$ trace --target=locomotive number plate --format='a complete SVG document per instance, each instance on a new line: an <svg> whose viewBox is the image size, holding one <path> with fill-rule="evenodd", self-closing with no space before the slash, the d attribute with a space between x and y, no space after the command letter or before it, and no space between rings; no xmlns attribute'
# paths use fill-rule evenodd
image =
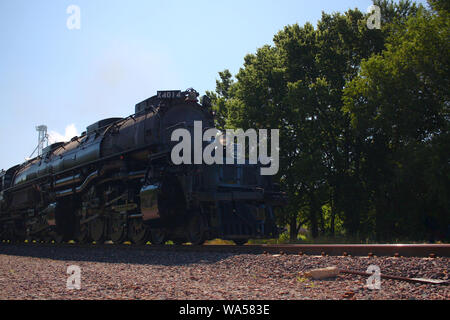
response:
<svg viewBox="0 0 450 320"><path fill-rule="evenodd" d="M169 91L157 91L157 98L162 99L170 99L181 98L181 91L179 90L173 90Z"/></svg>

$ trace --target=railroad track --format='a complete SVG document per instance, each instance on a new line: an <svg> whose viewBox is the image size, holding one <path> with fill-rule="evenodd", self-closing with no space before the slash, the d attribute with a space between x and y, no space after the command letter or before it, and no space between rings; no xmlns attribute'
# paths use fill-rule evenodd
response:
<svg viewBox="0 0 450 320"><path fill-rule="evenodd" d="M31 242L32 243L14 243L15 245L36 246L43 246L89 248L124 249L133 250L138 249L162 251L187 251L228 252L238 253L261 254L265 253L274 254L318 255L327 256L379 256L408 257L450 257L450 244L316 244L312 245L294 244L280 244L272 245L268 244L236 245L204 245L200 246L184 245L148 245L106 244L88 244L66 243L59 244ZM13 244L3 240L0 245L1 246Z"/></svg>

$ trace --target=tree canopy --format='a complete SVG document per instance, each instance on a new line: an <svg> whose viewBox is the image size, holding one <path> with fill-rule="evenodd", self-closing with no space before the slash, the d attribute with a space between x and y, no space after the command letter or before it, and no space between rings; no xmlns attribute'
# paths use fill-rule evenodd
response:
<svg viewBox="0 0 450 320"><path fill-rule="evenodd" d="M265 45L252 54L245 56L243 66L234 77L228 70L219 73L215 92L208 92L217 116L217 126L221 128L257 128L280 129L280 171L276 178L289 195L289 205L277 214L280 224L289 224L291 240L295 240L301 226L308 226L313 237L340 234L361 239L419 239L448 236L449 214L449 95L449 22L447 1L429 0L429 9L408 1L393 2L380 0L373 2L381 8L381 30L367 28L368 14L355 9L342 13L323 13L315 28L311 23L288 25L274 36L273 45Z"/></svg>

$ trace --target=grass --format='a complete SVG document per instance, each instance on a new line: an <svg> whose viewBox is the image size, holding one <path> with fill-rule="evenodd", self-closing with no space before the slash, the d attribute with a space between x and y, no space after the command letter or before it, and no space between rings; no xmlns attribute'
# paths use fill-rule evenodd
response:
<svg viewBox="0 0 450 320"><path fill-rule="evenodd" d="M205 243L207 245L233 245L234 243L233 241L229 240L217 239L213 239L215 240L210 240Z"/></svg>
<svg viewBox="0 0 450 320"><path fill-rule="evenodd" d="M250 239L248 243L251 244L423 244L430 243L426 240L422 241L413 241L406 239L395 239L388 241L377 241L373 239L364 239L356 237L347 237L344 235L338 235L333 237L329 236L320 236L316 238L312 238L312 237L309 233L305 234L299 234L296 241L290 241L289 234L285 232L285 233L280 234L279 238L271 239ZM221 241L223 241L223 244L230 244L223 240L217 239L213 241L218 244L222 244ZM436 244L443 244L439 240Z"/></svg>
<svg viewBox="0 0 450 320"><path fill-rule="evenodd" d="M250 239L247 244L388 244L428 244L428 241L413 241L405 239L396 239L389 241L383 241L381 242L370 239L363 239L355 237L347 237L343 235L333 236L335 237L325 236L321 236L313 239L309 233L303 234L299 234L296 241L290 241L289 234L284 231L278 238L266 239ZM235 243L230 240L214 239L205 242L206 245L232 245ZM36 243L36 240L25 240L24 243ZM174 245L173 241L167 241L165 245ZM131 245L131 241L125 241L124 245ZM436 241L435 244L442 244L447 242ZM76 242L72 240L68 242L72 244ZM1 242L11 242L8 240L4 240ZM147 246L152 243L146 242ZM191 243L185 243L188 245ZM51 242L54 243L53 239Z"/></svg>

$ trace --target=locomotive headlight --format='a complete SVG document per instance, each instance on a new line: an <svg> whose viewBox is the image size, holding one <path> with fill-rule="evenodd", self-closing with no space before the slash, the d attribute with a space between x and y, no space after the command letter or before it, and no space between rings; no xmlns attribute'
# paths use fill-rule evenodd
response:
<svg viewBox="0 0 450 320"><path fill-rule="evenodd" d="M227 145L227 141L226 136L223 132L218 132L216 138L222 146L226 146Z"/></svg>

